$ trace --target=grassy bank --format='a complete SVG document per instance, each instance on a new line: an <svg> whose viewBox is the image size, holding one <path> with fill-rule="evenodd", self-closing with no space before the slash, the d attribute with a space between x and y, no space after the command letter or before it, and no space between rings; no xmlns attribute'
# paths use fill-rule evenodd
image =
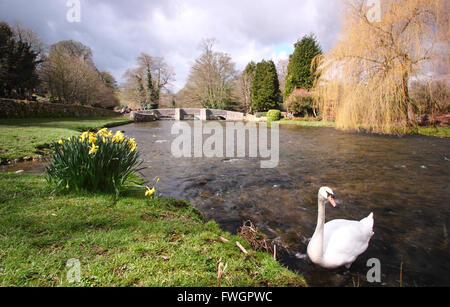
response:
<svg viewBox="0 0 450 307"><path fill-rule="evenodd" d="M450 126L446 126L448 127L419 127L419 129L418 133L422 135L429 136L433 136L450 138Z"/></svg>
<svg viewBox="0 0 450 307"><path fill-rule="evenodd" d="M300 119L296 119L294 120L283 120L279 121L280 124L285 125L295 125L307 127L335 127L335 123L334 122L322 121L311 121Z"/></svg>
<svg viewBox="0 0 450 307"><path fill-rule="evenodd" d="M115 116L116 117L85 118L40 119L0 119L0 162L8 161L27 157L31 158L45 154L49 144L53 141L63 138L67 138L79 134L83 131L94 129L99 129L105 127L112 127L132 122L128 117Z"/></svg>
<svg viewBox="0 0 450 307"><path fill-rule="evenodd" d="M306 127L332 127L332 128L336 127L335 122L315 121L310 121L298 118L294 120L283 120L279 121L280 124L285 125L296 125ZM418 127L417 134L426 136L445 137L450 137L450 126L445 127Z"/></svg>
<svg viewBox="0 0 450 307"><path fill-rule="evenodd" d="M43 176L8 174L0 173L0 258L0 286L197 286L304 286L304 280L275 262L269 254L250 251L250 247L242 239L221 231L216 223L203 221L196 209L184 202L172 199L148 200L140 193L127 193L116 202L112 196L97 194L79 194L53 195ZM73 258L81 262L81 284L69 284L66 277L68 272L67 261ZM217 269L220 262L228 265L221 279L217 279ZM238 240L251 252L245 256L235 245ZM230 239L229 243L222 243L220 236Z"/></svg>

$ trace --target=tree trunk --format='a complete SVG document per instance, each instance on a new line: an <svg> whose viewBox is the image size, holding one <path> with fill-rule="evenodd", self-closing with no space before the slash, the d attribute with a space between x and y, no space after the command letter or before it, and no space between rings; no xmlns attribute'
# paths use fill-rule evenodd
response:
<svg viewBox="0 0 450 307"><path fill-rule="evenodd" d="M415 122L415 116L414 111L412 108L410 96L409 91L409 74L408 72L404 72L402 81L403 95L404 95L403 100L403 108L406 118L406 127L410 127L414 126Z"/></svg>

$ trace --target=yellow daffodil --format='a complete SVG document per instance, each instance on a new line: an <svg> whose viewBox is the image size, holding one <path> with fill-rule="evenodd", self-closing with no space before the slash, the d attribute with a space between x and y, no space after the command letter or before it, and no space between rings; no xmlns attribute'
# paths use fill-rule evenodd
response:
<svg viewBox="0 0 450 307"><path fill-rule="evenodd" d="M107 128L106 128L99 130L97 133L98 135L109 138L112 137L112 132L107 130Z"/></svg>
<svg viewBox="0 0 450 307"><path fill-rule="evenodd" d="M89 137L89 144L92 144L96 142L97 140L97 136L96 138L95 134L90 134Z"/></svg>
<svg viewBox="0 0 450 307"><path fill-rule="evenodd" d="M67 140L68 141L70 142L72 139L71 137L68 137Z"/></svg>
<svg viewBox="0 0 450 307"><path fill-rule="evenodd" d="M81 136L80 137L80 141L82 142L89 137L89 132L83 132Z"/></svg>
<svg viewBox="0 0 450 307"><path fill-rule="evenodd" d="M112 141L116 143L120 143L124 141L125 139L125 137L122 132L118 131L117 131L115 135L113 136Z"/></svg>
<svg viewBox="0 0 450 307"><path fill-rule="evenodd" d="M102 135L103 136L106 132L107 134L107 128L102 128L104 129L100 129L97 133L98 135Z"/></svg>
<svg viewBox="0 0 450 307"><path fill-rule="evenodd" d="M128 146L130 147L130 151L133 152L137 150L137 145L134 138L130 139L129 139L127 143Z"/></svg>
<svg viewBox="0 0 450 307"><path fill-rule="evenodd" d="M161 178L157 178L157 183L159 183L160 179Z"/></svg>
<svg viewBox="0 0 450 307"><path fill-rule="evenodd" d="M68 190L70 187L68 183L67 182L66 189Z"/></svg>
<svg viewBox="0 0 450 307"><path fill-rule="evenodd" d="M102 140L103 143L107 143L105 142L107 141L105 137L103 137Z"/></svg>
<svg viewBox="0 0 450 307"><path fill-rule="evenodd" d="M94 154L98 151L99 147L94 144L92 144L92 147L90 147L89 155Z"/></svg>
<svg viewBox="0 0 450 307"><path fill-rule="evenodd" d="M61 145L63 144L63 140L62 139L58 141L58 144Z"/></svg>
<svg viewBox="0 0 450 307"><path fill-rule="evenodd" d="M156 191L154 187L151 189L147 187L147 190L145 194L146 197L152 197L154 195L155 191Z"/></svg>

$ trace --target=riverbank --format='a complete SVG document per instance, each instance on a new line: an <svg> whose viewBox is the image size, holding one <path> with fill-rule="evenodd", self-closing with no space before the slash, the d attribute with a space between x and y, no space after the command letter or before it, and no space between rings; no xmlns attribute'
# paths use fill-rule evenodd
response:
<svg viewBox="0 0 450 307"><path fill-rule="evenodd" d="M335 128L336 126L335 122L325 121L313 121L301 119L295 119L293 120L282 120L278 122L282 125L294 125L306 127L328 127ZM420 135L428 136L441 137L450 138L450 125L445 127L417 127L417 134Z"/></svg>
<svg viewBox="0 0 450 307"><path fill-rule="evenodd" d="M335 128L336 126L337 125L333 122L327 121L315 121L300 119L290 120L284 119L277 122L283 125L296 125L306 127L328 127Z"/></svg>
<svg viewBox="0 0 450 307"><path fill-rule="evenodd" d="M128 116L114 116L112 117L74 118L44 119L39 118L29 119L0 119L0 163L4 164L15 160L19 161L36 159L40 158L48 153L49 144L54 141L62 138L66 138L78 135L83 131L100 129L106 127L113 127L123 125L132 122Z"/></svg>
<svg viewBox="0 0 450 307"><path fill-rule="evenodd" d="M141 192L127 192L117 200L111 195L84 193L59 195L53 193L42 175L0 173L0 273L0 286L156 286L208 287L213 286L262 286L267 287L306 286L304 279L281 266L267 253L254 252L243 239L222 231L215 222L205 222L197 210L188 203L170 198L149 200ZM81 265L81 283L70 284L66 277L69 269L66 265L69 259L78 259ZM221 278L217 279L218 267L221 262L228 266ZM236 245L237 240L250 252L246 256ZM221 241L221 237L228 239L227 244Z"/></svg>

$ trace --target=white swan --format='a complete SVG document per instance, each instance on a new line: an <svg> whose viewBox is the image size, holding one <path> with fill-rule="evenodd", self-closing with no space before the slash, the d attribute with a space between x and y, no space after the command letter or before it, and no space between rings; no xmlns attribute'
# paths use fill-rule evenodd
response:
<svg viewBox="0 0 450 307"><path fill-rule="evenodd" d="M360 221L338 220L331 221L325 224L325 204L329 201L333 207L336 207L334 192L329 187L323 187L319 190L318 199L318 205L319 209L317 227L313 236L308 246L307 253L311 261L318 265L327 269L334 269L345 265L349 269L358 256L365 252L373 235L374 218L372 213L366 218Z"/></svg>

